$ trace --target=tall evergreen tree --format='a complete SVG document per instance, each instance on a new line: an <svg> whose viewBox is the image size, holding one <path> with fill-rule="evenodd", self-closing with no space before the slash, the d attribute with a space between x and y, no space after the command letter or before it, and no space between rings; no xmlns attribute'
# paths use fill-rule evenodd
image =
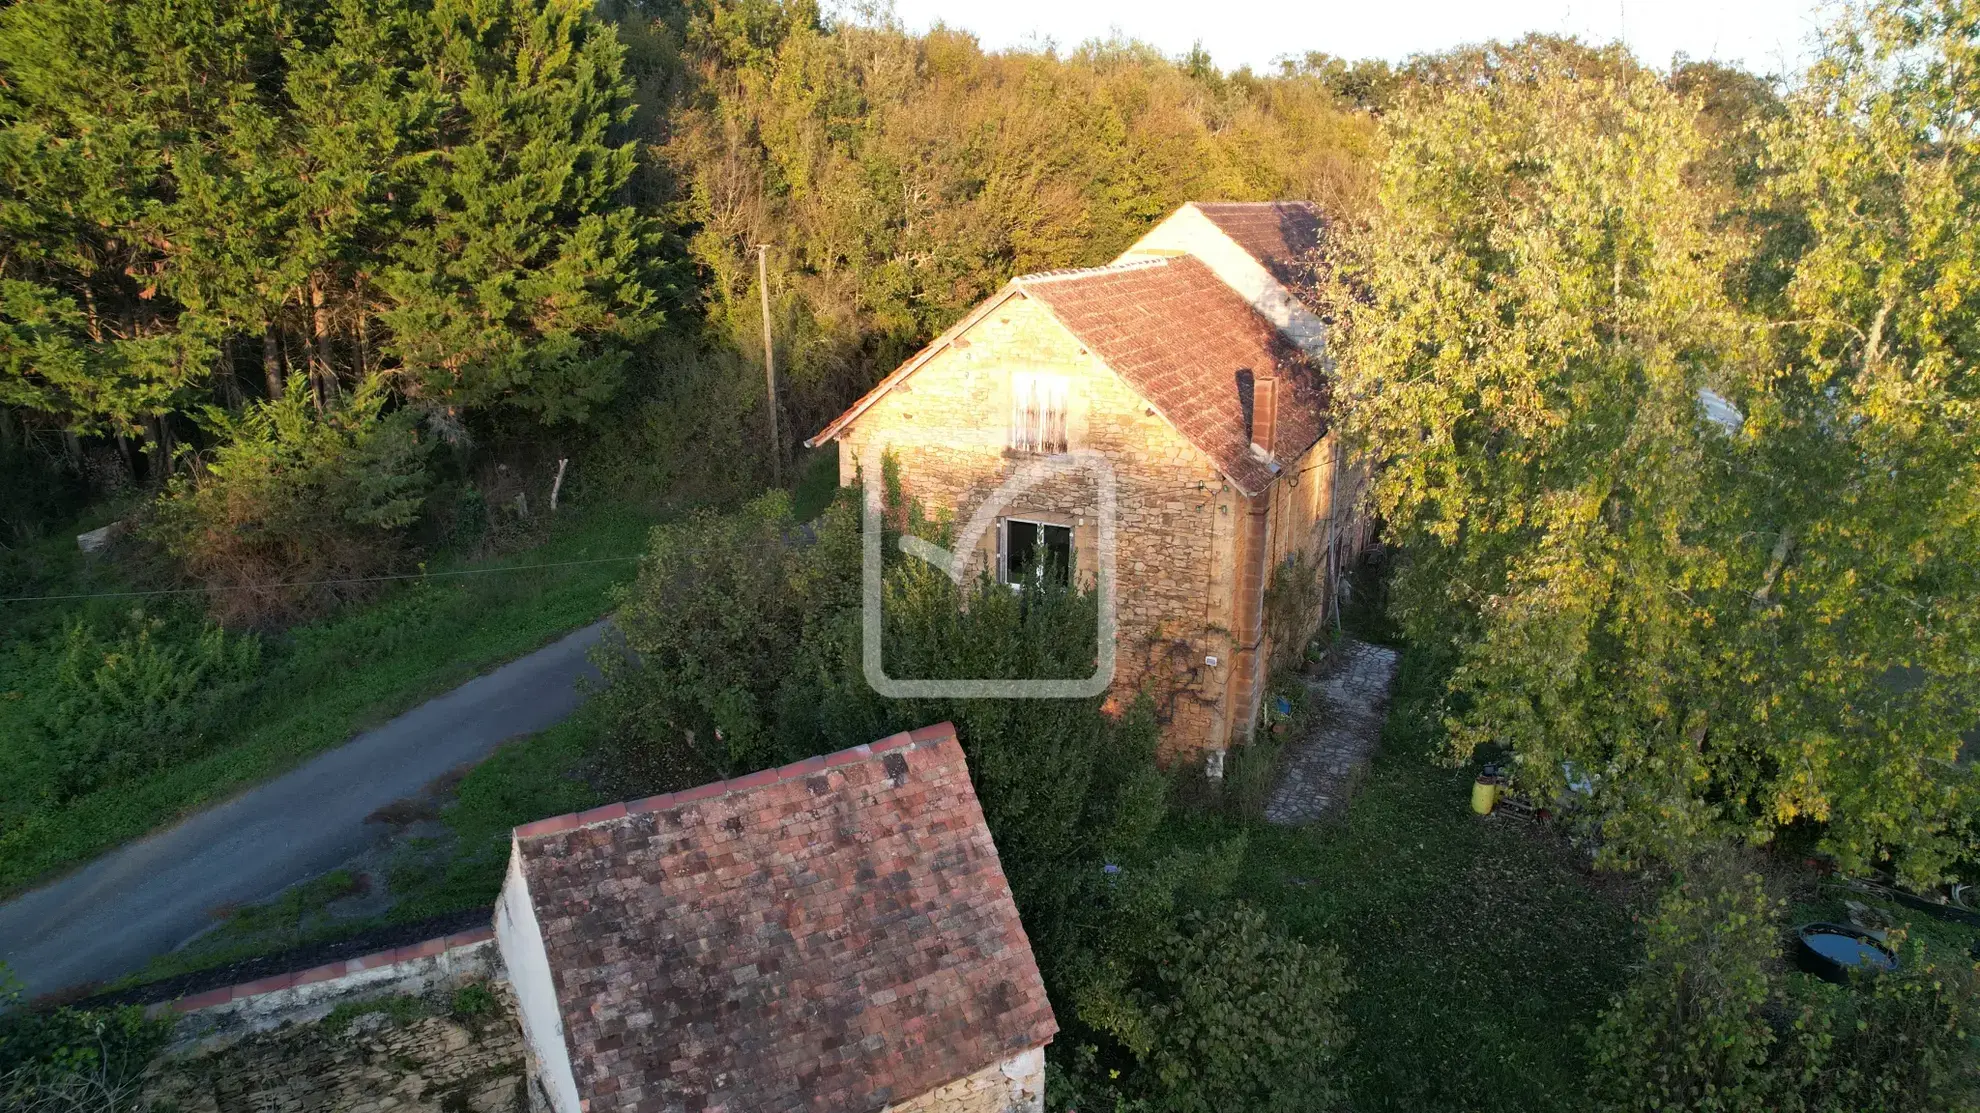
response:
<svg viewBox="0 0 1980 1113"><path fill-rule="evenodd" d="M31 0L0 12L0 401L55 415L76 431L138 433L145 419L194 405L212 376L259 364L272 397L292 372L305 373L320 406L336 391L382 373L421 404L463 410L511 404L547 420L578 419L613 391L628 348L657 323L647 276L653 222L622 203L635 149L620 133L632 109L615 34L573 0L271 0Z"/></svg>

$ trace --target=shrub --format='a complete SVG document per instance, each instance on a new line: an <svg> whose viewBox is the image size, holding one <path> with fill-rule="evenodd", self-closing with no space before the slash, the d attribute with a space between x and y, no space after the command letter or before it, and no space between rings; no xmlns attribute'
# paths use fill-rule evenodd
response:
<svg viewBox="0 0 1980 1113"><path fill-rule="evenodd" d="M1783 937L1779 903L1768 896L1757 875L1739 873L1720 859L1693 865L1661 902L1650 927L1645 962L1635 979L1606 1014L1595 1037L1595 1087L1604 1109L1813 1113L1917 1113L1980 1110L1980 1060L1974 1041L1976 1015L1980 1015L1980 973L1965 957L1948 963L1912 946L1900 971L1838 988L1786 970L1780 961Z"/></svg>
<svg viewBox="0 0 1980 1113"><path fill-rule="evenodd" d="M641 345L634 363L634 390L595 422L583 468L573 468L569 489L574 500L599 493L614 498L661 498L689 503L735 500L764 487L771 475L761 370L736 348L702 337L668 333L656 334ZM812 430L786 426L783 442L787 447Z"/></svg>
<svg viewBox="0 0 1980 1113"><path fill-rule="evenodd" d="M86 621L69 624L62 638L49 710L30 729L33 737L23 756L23 771L45 803L60 804L201 754L221 713L255 683L260 663L260 642L254 636L231 636L211 624L185 634L140 610L130 613L128 627L107 637Z"/></svg>
<svg viewBox="0 0 1980 1113"><path fill-rule="evenodd" d="M454 1017L465 1020L480 1018L492 1014L500 1003L487 981L473 981L462 986L455 991L451 998L450 1011Z"/></svg>
<svg viewBox="0 0 1980 1113"><path fill-rule="evenodd" d="M1313 947L1272 930L1262 912L1241 902L1219 917L1193 913L1156 949L1154 980L1141 996L1146 1017L1143 1046L1134 1049L1150 1069L1156 1107L1176 1113L1219 1113L1239 1109L1261 1113L1307 1113L1336 1105L1341 1100L1332 1066L1349 1033L1337 1005L1349 986L1341 956L1330 947Z"/></svg>
<svg viewBox="0 0 1980 1113"><path fill-rule="evenodd" d="M792 520L788 495L771 491L729 515L703 511L654 529L636 582L622 592L615 622L631 655L609 647L599 658L612 686L606 697L615 722L621 761L652 769L648 791L682 787L709 776L730 776L809 754L785 751L773 715L778 690L794 672L809 623L832 620L856 601L856 577L847 579L847 554L857 552L856 520L845 507L812 529Z"/></svg>
<svg viewBox="0 0 1980 1113"><path fill-rule="evenodd" d="M149 531L193 578L208 586L212 614L229 626L286 622L320 612L342 600L365 596L374 586L366 580L401 566L411 553L406 530L420 515L431 481L426 465L430 445L419 437L419 414L409 410L385 411L386 389L375 379L314 413L307 384L297 377L282 398L253 404L238 416L211 409L206 416L218 443L204 467L176 478L158 504L157 519Z"/></svg>
<svg viewBox="0 0 1980 1113"><path fill-rule="evenodd" d="M0 992L0 1108L51 1113L135 1113L146 1108L141 1092L143 1070L166 1041L172 1022L146 1019L140 1006L95 1011L64 1008L43 1012L21 1008L16 991ZM0 982L6 981L7 971L0 965Z"/></svg>
<svg viewBox="0 0 1980 1113"><path fill-rule="evenodd" d="M1914 1113L1980 1110L1980 1048L1975 1048L1976 1018L1980 1018L1980 974L1969 961L1941 962L1930 957L1921 945L1909 948L1900 972L1847 988L1812 981L1777 1052L1775 1109L1783 1113Z"/></svg>
<svg viewBox="0 0 1980 1113"><path fill-rule="evenodd" d="M1775 1035L1763 1013L1770 993L1768 966L1780 956L1780 903L1768 896L1758 875L1740 873L1721 860L1700 862L1663 897L1649 926L1645 960L1631 984L1606 1013L1594 1040L1597 1090L1609 1110L1759 1111L1765 1109L1769 1088L1765 1067Z"/></svg>

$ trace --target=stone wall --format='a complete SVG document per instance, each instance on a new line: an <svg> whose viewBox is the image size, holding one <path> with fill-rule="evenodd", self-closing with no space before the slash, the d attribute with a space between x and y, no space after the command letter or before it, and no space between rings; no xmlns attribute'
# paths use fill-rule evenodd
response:
<svg viewBox="0 0 1980 1113"><path fill-rule="evenodd" d="M1069 448L1099 451L1115 469L1118 504L1118 660L1111 696L1123 705L1145 686L1155 698L1165 725L1164 751L1171 757L1222 744L1229 733L1223 705L1231 652L1231 611L1236 522L1244 502L1208 460L1035 302L1013 293L859 417L844 435L841 450L842 482L854 483L868 445L883 438L899 461L903 491L930 513L946 516L958 530L997 487L1031 459L1002 447L1010 410L1010 372L1043 370L1070 379ZM1076 564L1089 576L1098 560L1097 489L1087 476L1073 473L1047 482L997 510L999 514L1072 526ZM971 570L995 567L998 532L994 524L972 548Z"/></svg>
<svg viewBox="0 0 1980 1113"><path fill-rule="evenodd" d="M481 929L221 989L153 1006L151 1012L180 1014L171 1045L174 1053L212 1047L246 1036L286 1025L320 1020L344 1005L385 997L447 993L470 982L503 978L504 973L492 928Z"/></svg>
<svg viewBox="0 0 1980 1113"><path fill-rule="evenodd" d="M152 1067L144 1093L154 1107L185 1113L476 1113L521 1113L529 1107L521 1039L505 987L492 983L496 1008L470 1019L450 1015L451 995L376 999L320 1019L297 1022L166 1057Z"/></svg>
<svg viewBox="0 0 1980 1113"><path fill-rule="evenodd" d="M883 1113L1044 1113L1044 1052L1041 1046L1022 1052L1010 1059L903 1102L886 1107Z"/></svg>
<svg viewBox="0 0 1980 1113"><path fill-rule="evenodd" d="M1271 503L1268 567L1263 582L1270 584L1275 571L1302 556L1320 580L1324 600L1332 598L1328 549L1331 534L1340 555L1345 555L1341 537L1330 532L1347 526L1347 517L1352 511L1352 502L1336 500L1336 493L1350 493L1345 482L1345 462L1335 459L1340 449L1339 434L1330 432L1287 468L1283 478L1267 493ZM1277 649L1268 635L1259 653L1260 669L1267 669ZM1309 637L1332 616L1327 603L1313 617L1313 625L1301 637ZM1290 650L1296 658L1301 646L1295 645Z"/></svg>

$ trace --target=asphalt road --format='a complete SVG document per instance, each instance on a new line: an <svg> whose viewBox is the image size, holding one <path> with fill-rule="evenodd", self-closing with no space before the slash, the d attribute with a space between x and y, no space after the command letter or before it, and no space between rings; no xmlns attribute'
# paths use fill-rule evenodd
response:
<svg viewBox="0 0 1980 1113"><path fill-rule="evenodd" d="M607 630L602 621L442 695L271 781L142 840L116 849L73 874L0 905L0 955L31 997L127 975L214 924L216 909L270 898L288 886L331 869L363 849L374 835L365 818L386 804L415 795L449 770L485 757L506 740L546 728L568 715L581 702L577 679L598 674L585 655Z"/></svg>

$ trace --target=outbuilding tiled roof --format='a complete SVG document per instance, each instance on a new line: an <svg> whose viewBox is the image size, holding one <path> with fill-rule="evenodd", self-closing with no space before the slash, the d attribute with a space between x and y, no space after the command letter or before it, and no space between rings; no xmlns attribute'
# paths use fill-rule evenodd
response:
<svg viewBox="0 0 1980 1113"><path fill-rule="evenodd" d="M1193 205L1216 227L1265 267L1288 291L1303 297L1312 284L1311 269L1324 224L1320 207L1308 201L1273 201L1269 202L1198 202Z"/></svg>
<svg viewBox="0 0 1980 1113"><path fill-rule="evenodd" d="M1277 425L1272 437L1273 456L1282 463L1296 458L1322 436L1324 397L1316 374L1298 348L1201 262L1190 256L1177 256L1080 271L1054 272L1017 278L1013 285L1040 302L1096 356L1140 394L1247 496L1259 493L1274 480L1275 471L1253 452L1238 385L1238 372L1249 371L1255 379L1277 378Z"/></svg>
<svg viewBox="0 0 1980 1113"><path fill-rule="evenodd" d="M591 1113L718 1109L733 1113L864 1113L923 1093L1049 1041L1057 1027L952 727L944 724L839 753L683 792L518 827L516 849L543 936L576 1084Z"/></svg>

